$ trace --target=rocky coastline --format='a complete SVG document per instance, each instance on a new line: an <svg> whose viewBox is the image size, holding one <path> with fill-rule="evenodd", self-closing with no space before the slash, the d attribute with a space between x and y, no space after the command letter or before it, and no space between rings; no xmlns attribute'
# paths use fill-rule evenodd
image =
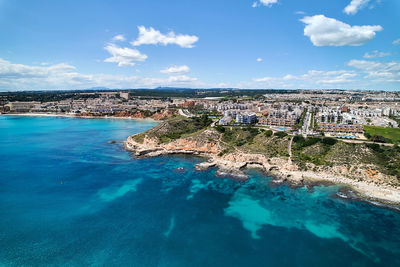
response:
<svg viewBox="0 0 400 267"><path fill-rule="evenodd" d="M211 136L216 137L216 132L212 129L207 129L201 134L201 138L197 138L189 136L165 143L160 143L157 139L145 135L144 139L140 142L135 141L135 135L128 137L124 144L125 148L139 158L176 154L187 154L199 156L206 158L204 162L195 165L195 169L199 171L205 170L211 168L217 168L216 175L222 177L229 176L239 180L244 180L248 178L244 171L245 169L254 168L258 168L268 175L273 177L272 184L279 185L284 183L294 187L306 186L311 189L314 185L329 184L339 184L349 189L347 190L342 190L338 196L344 198L361 199L368 202L386 206L393 206L397 211L400 206L400 188L392 185L373 180L367 181L360 179L352 179L341 174L341 172L334 168L318 172L309 170L305 171L299 170L298 166L290 160L277 157L271 157L269 158L262 154L249 154L242 151L235 151L222 155L223 145L220 141L210 138Z"/></svg>

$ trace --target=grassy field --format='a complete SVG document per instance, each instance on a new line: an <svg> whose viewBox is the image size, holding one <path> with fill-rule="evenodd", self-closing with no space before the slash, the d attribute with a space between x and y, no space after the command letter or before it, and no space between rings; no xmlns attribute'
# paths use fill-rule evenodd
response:
<svg viewBox="0 0 400 267"><path fill-rule="evenodd" d="M372 126L364 126L364 131L372 136L376 135L377 136L382 136L386 138L390 139L394 142L400 142L400 129L398 128L388 128Z"/></svg>

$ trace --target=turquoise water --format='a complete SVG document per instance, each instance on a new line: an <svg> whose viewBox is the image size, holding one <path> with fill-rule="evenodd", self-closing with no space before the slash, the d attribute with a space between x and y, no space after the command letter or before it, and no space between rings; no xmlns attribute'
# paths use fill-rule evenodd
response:
<svg viewBox="0 0 400 267"><path fill-rule="evenodd" d="M248 172L251 178L247 183L214 177L215 170L196 172L192 166L203 159L186 156L171 156L137 160L124 150L121 143L107 143L111 140L123 140L132 133L141 132L154 126L153 122L121 120L54 118L0 117L0 265L13 266L263 266L400 266L400 214L386 209L382 209L357 201L347 201L332 197L338 190L337 186L317 187L311 192L303 188L292 189L286 186L272 187L269 183L270 179L255 171Z"/></svg>

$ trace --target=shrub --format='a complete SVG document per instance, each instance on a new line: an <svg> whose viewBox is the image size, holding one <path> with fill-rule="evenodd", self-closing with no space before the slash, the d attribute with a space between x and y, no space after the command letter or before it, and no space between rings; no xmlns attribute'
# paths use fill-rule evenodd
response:
<svg viewBox="0 0 400 267"><path fill-rule="evenodd" d="M304 146L309 146L313 145L317 143L321 140L320 138L310 137L312 138L307 138L304 143Z"/></svg>
<svg viewBox="0 0 400 267"><path fill-rule="evenodd" d="M296 135L295 137L294 135L293 141L296 143L302 143L306 140L305 139L302 135Z"/></svg>
<svg viewBox="0 0 400 267"><path fill-rule="evenodd" d="M386 143L392 143L392 140L384 137L383 136L375 135L371 137L371 139L373 142Z"/></svg>
<svg viewBox="0 0 400 267"><path fill-rule="evenodd" d="M276 136L280 138L282 138L288 135L287 133L283 132L277 132L273 134L275 135L273 136Z"/></svg>
<svg viewBox="0 0 400 267"><path fill-rule="evenodd" d="M220 125L216 126L215 128L218 132L223 133L225 132L225 127L224 127Z"/></svg>
<svg viewBox="0 0 400 267"><path fill-rule="evenodd" d="M337 143L337 140L333 138L327 137L326 137L322 139L322 143L328 145L332 146L333 145Z"/></svg>
<svg viewBox="0 0 400 267"><path fill-rule="evenodd" d="M366 146L374 151L378 152L382 152L382 150L379 144L373 144L367 143Z"/></svg>
<svg viewBox="0 0 400 267"><path fill-rule="evenodd" d="M246 126L248 127L244 128L244 130L250 133L252 137L254 137L259 134L259 130L256 128L250 127L252 126Z"/></svg>
<svg viewBox="0 0 400 267"><path fill-rule="evenodd" d="M265 136L267 137L271 137L273 134L272 130L266 130L264 133Z"/></svg>

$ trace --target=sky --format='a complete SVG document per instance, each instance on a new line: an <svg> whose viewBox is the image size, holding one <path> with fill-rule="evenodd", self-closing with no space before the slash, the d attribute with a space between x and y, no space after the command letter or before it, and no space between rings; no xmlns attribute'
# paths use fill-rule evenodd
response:
<svg viewBox="0 0 400 267"><path fill-rule="evenodd" d="M75 0L0 0L0 90L61 90L103 87L116 89L170 87L199 88L298 89L327 89L400 90L400 0L203 0L199 1L179 0L131 0L127 1Z"/></svg>

